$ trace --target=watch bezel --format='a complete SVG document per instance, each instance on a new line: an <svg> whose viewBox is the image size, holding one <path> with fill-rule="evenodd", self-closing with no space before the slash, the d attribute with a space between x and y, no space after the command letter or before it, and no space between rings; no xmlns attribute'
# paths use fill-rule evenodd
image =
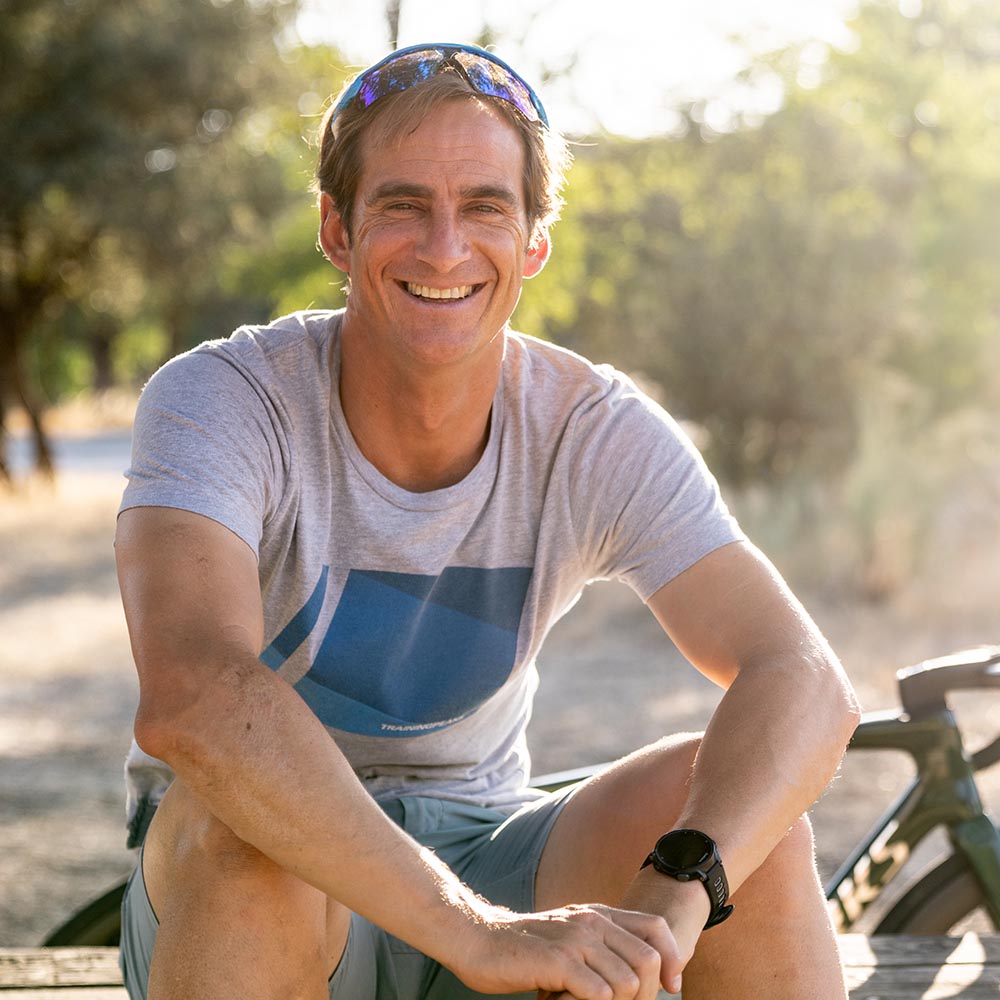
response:
<svg viewBox="0 0 1000 1000"><path fill-rule="evenodd" d="M700 831L692 829L681 829L666 833L658 839L653 849L654 865L658 870L675 878L686 875L688 881L692 878L704 878L713 865L721 862L717 846L712 839ZM672 860L665 851L681 839L697 841L704 848L696 860L685 863Z"/></svg>
<svg viewBox="0 0 1000 1000"><path fill-rule="evenodd" d="M713 839L699 830L683 828L663 834L657 841L642 867L652 864L656 871L682 882L701 880L710 899L710 915L705 925L706 929L724 921L733 911L733 905L727 905L729 893L728 882L717 845ZM694 863L681 863L671 860L667 852L681 838L687 840L693 837L706 848Z"/></svg>

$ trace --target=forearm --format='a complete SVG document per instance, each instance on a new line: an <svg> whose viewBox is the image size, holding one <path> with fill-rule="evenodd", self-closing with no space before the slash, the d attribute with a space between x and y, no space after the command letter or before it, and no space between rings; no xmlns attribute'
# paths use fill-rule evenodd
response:
<svg viewBox="0 0 1000 1000"><path fill-rule="evenodd" d="M154 753L161 755L222 822L276 863L441 963L477 992L510 994L529 991L592 998L642 978L647 992L681 970L675 941L664 921L646 914L585 907L554 910L534 915L516 914L479 899L433 856L397 828L370 798L325 730L292 690L262 666L245 665L224 675L232 694L222 698L217 690L204 704L212 708L203 720L197 706L185 713L185 725L150 724Z"/></svg>
<svg viewBox="0 0 1000 1000"><path fill-rule="evenodd" d="M679 822L705 831L719 843L731 886L735 889L758 867L794 823L811 806L835 772L860 714L853 691L834 653L814 623L768 560L753 546L745 541L716 550L652 596L649 604L686 658L727 691L709 723L696 760L687 801Z"/></svg>
<svg viewBox="0 0 1000 1000"><path fill-rule="evenodd" d="M776 656L769 664L748 664L733 682L713 716L695 759L686 802L674 826L704 831L717 842L726 870L731 894L736 894L748 877L758 869L820 793L835 772L858 715L853 695L830 652L817 657L793 655L785 659ZM692 953L709 915L709 896L697 881L685 882L665 878L650 867L637 871L621 905L665 917L685 955Z"/></svg>
<svg viewBox="0 0 1000 1000"><path fill-rule="evenodd" d="M391 822L363 788L329 734L291 688L254 659L233 653L226 666L213 665L220 680L198 697L184 701L169 714L155 709L155 699L144 698L137 722L137 737L145 749L169 763L177 775L234 833L291 872L420 949L446 961L452 956L441 953L460 939L470 923L489 918L490 911L442 865Z"/></svg>
<svg viewBox="0 0 1000 1000"><path fill-rule="evenodd" d="M730 686L713 716L696 759L687 803L677 825L702 829L718 841L733 892L758 867L794 823L812 805L835 774L857 720L857 707L852 692L832 654L819 647L814 651L789 653L773 661L744 667Z"/></svg>

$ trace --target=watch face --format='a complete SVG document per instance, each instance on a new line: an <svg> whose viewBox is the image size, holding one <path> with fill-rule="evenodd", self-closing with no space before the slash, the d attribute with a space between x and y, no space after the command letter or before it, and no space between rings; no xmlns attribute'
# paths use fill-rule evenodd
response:
<svg viewBox="0 0 1000 1000"><path fill-rule="evenodd" d="M656 853L662 862L672 868L679 869L697 868L713 857L711 841L704 835L696 831L680 830L664 835L656 844Z"/></svg>

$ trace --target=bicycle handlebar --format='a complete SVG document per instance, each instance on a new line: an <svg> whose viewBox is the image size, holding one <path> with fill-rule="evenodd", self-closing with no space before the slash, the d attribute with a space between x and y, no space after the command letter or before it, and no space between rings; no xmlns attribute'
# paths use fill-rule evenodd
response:
<svg viewBox="0 0 1000 1000"><path fill-rule="evenodd" d="M976 648L926 660L916 665L902 669L896 673L901 701L905 711L912 717L918 717L946 708L946 696L950 691L993 687L1000 688L1000 646L993 645Z"/></svg>

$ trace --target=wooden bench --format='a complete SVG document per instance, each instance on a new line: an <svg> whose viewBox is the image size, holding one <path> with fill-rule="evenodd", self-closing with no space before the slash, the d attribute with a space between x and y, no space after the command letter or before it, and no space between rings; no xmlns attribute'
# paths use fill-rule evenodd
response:
<svg viewBox="0 0 1000 1000"><path fill-rule="evenodd" d="M852 1000L943 1000L958 997L974 1000L1000 998L1000 935L983 936L968 934L961 938L867 937L860 935L843 935L840 940L844 966ZM127 1000L117 965L117 948L0 949L0 1000Z"/></svg>

